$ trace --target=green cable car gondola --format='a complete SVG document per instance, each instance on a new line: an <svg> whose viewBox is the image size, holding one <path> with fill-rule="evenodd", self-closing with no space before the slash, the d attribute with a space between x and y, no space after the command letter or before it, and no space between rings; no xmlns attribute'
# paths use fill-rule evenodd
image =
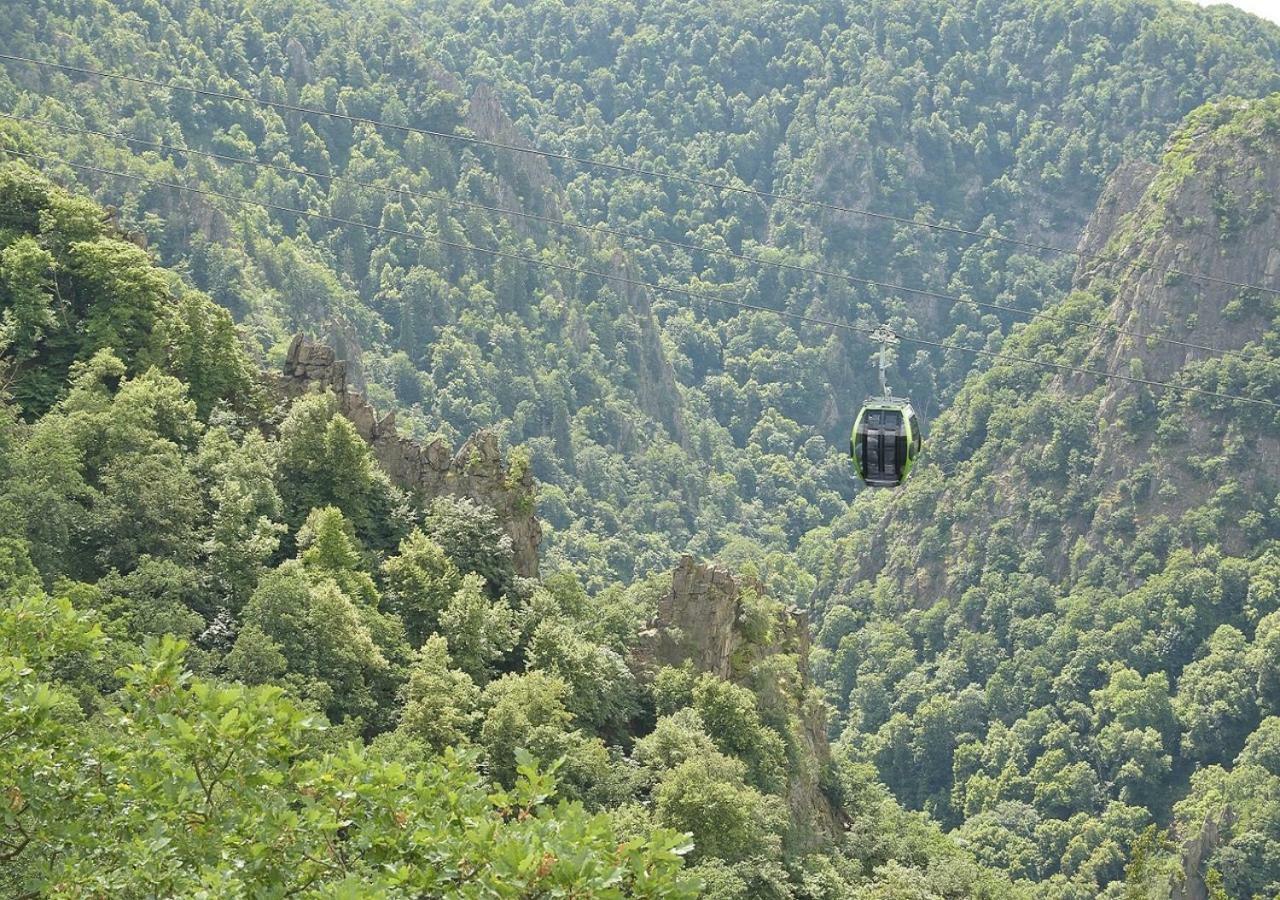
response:
<svg viewBox="0 0 1280 900"><path fill-rule="evenodd" d="M921 426L909 400L890 397L872 397L865 402L855 422L851 439L851 455L858 474L869 487L896 487L906 479L922 448Z"/></svg>
<svg viewBox="0 0 1280 900"><path fill-rule="evenodd" d="M869 487L896 487L904 482L922 449L922 428L909 399L891 397L885 379L888 346L899 342L895 334L886 328L878 328L872 336L881 342L880 357L881 396L867 399L855 420L850 443L850 454L857 473Z"/></svg>

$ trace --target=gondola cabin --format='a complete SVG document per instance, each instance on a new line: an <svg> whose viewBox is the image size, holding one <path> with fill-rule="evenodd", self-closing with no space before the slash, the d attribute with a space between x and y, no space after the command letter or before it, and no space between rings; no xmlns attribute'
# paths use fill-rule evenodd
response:
<svg viewBox="0 0 1280 900"><path fill-rule="evenodd" d="M851 438L850 452L858 474L869 487L896 487L904 482L922 449L922 428L909 400L889 397L875 397L867 400L856 418Z"/></svg>

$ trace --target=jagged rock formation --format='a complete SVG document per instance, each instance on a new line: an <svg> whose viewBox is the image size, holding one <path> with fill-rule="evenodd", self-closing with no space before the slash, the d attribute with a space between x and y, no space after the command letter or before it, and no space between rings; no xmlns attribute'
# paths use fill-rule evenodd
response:
<svg viewBox="0 0 1280 900"><path fill-rule="evenodd" d="M1235 818L1230 808L1226 806L1218 819L1211 815L1206 818L1200 831L1186 840L1182 846L1181 865L1182 883L1172 887L1169 900L1209 900L1210 896L1203 872L1203 863L1221 843L1223 831L1229 829Z"/></svg>
<svg viewBox="0 0 1280 900"><path fill-rule="evenodd" d="M1089 289L1111 278L1117 286L1108 317L1126 331L1175 336L1185 344L1146 341L1131 334L1099 333L1086 362L1091 367L1142 375L1160 381L1178 381L1182 369L1206 362L1221 368L1232 364L1200 346L1239 352L1262 337L1272 316L1264 292L1241 289L1240 283L1280 287L1280 211L1271 199L1280 195L1280 134L1276 133L1278 115L1244 101L1226 101L1200 110L1170 142L1161 167L1125 166L1116 173L1082 240L1083 257L1075 286ZM1162 466L1163 490L1130 500L1140 521L1160 514L1174 520L1207 501L1222 486L1185 465ZM1158 433L1121 434L1119 429L1106 429L1100 436L1095 476L1100 485L1117 481L1132 468L1134 459L1164 452ZM1236 475L1247 489L1264 488L1280 477L1280 440L1275 435L1238 433L1253 464ZM1189 457L1220 454L1227 439L1222 414L1205 414L1205 401L1193 399L1187 411L1184 446ZM1130 383L1111 382L1100 406L1100 419L1119 423L1152 392ZM1106 539L1107 513L1122 504L1120 498L1105 494L1083 535L1092 547L1100 548ZM1231 523L1224 523L1223 546L1233 553L1242 550L1244 535Z"/></svg>
<svg viewBox="0 0 1280 900"><path fill-rule="evenodd" d="M535 191L548 214L556 215L559 186L545 159L537 155L515 151L498 151L500 157L507 164L498 166L499 180L517 179L523 183L523 191L508 182L504 196L507 201L522 207L521 197ZM488 84L480 83L474 89L467 105L466 124L479 138L515 147L530 146L529 142L517 129L503 108L502 101Z"/></svg>
<svg viewBox="0 0 1280 900"><path fill-rule="evenodd" d="M1280 218L1271 199L1280 191L1280 166L1264 164L1280 145L1274 136L1264 139L1260 117L1256 136L1220 134L1215 131L1222 118L1249 105L1222 103L1197 116L1171 141L1162 168L1139 164L1124 165L1113 175L1080 243L1083 258L1074 284L1085 289L1101 276L1113 278L1119 286L1109 312L1118 327L1159 334L1167 331L1188 343L1235 350L1258 336L1267 322L1265 303L1231 306L1242 295L1238 284L1259 283L1275 286L1280 275ZM1149 378L1166 379L1188 363L1204 359L1211 354L1195 347L1146 342L1129 335L1103 335L1095 344L1093 364L1115 364L1139 357ZM1117 384L1116 392L1133 390Z"/></svg>
<svg viewBox="0 0 1280 900"><path fill-rule="evenodd" d="M725 567L684 556L673 572L671 589L660 599L657 614L648 633L651 638L652 660L659 666L679 666L688 660L699 672L709 672L727 680L739 679L762 657L779 653L791 653L799 656L801 676L807 684L808 627L805 615L796 609L785 609L772 643L764 645L752 641L742 630L740 622L744 592L763 593L763 587L753 580L736 575Z"/></svg>
<svg viewBox="0 0 1280 900"><path fill-rule="evenodd" d="M754 689L762 707L785 710L794 725L792 755L786 798L793 827L788 841L797 848L811 849L834 842L843 829L841 812L822 790L821 779L831 763L825 707L809 689L809 628L806 615L793 608L782 610L774 622L768 642L762 642L747 634L743 621L744 604L751 594L760 595L764 589L758 582L737 576L724 567L685 556L673 571L670 590L659 600L657 612L642 640L635 666L650 676L658 667L691 664L696 671L710 673ZM753 677L767 669L759 664L779 655L793 656L795 678Z"/></svg>
<svg viewBox="0 0 1280 900"><path fill-rule="evenodd" d="M653 660L660 665L680 665L687 661L700 671L710 672L724 678L729 678L735 641L735 628L739 612L738 583L727 569L702 563L686 555L673 572L671 589L661 598L651 632Z"/></svg>
<svg viewBox="0 0 1280 900"><path fill-rule="evenodd" d="M535 514L535 487L529 470L508 467L493 433L481 430L466 441L456 453L440 438L425 446L396 433L394 411L380 416L364 395L348 386L346 365L331 347L311 341L298 333L289 346L283 373L273 381L279 393L292 398L317 388L334 392L340 411L370 445L376 458L393 482L425 499L441 496L466 497L493 508L511 538L517 575L537 577L541 526Z"/></svg>

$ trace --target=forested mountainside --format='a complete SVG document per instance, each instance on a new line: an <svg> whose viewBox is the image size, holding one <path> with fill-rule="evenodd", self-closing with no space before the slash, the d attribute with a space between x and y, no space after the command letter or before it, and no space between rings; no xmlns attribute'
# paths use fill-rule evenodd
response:
<svg viewBox="0 0 1280 900"><path fill-rule="evenodd" d="M231 2L18 0L0 12L0 500L0 894L20 896L615 896L893 900L1275 897L1280 890L1280 230L1280 30L1234 11L1161 0L1096 2L452 3ZM899 348L889 382L915 399L928 425L925 457L902 490L859 494L844 453L853 412L872 387L871 346L855 331L789 319L782 312L939 342ZM566 156L690 175L740 191L583 165ZM1168 382L1263 403L1173 391L1141 382ZM1047 368L1053 364L1116 372L1130 382ZM751 191L815 198L826 207L771 200ZM558 159L494 147L535 145Z"/></svg>
<svg viewBox="0 0 1280 900"><path fill-rule="evenodd" d="M1194 841L1209 832L1202 870L1217 872L1226 897L1271 897L1280 887L1279 655L1280 639L1280 414L1270 408L1003 363L969 380L932 430L930 460L903 490L855 505L830 528L806 536L800 563L820 579L819 671L843 716L844 738L909 807L928 809L981 858L1020 876L1100 885L1123 876L1128 848L1154 823ZM1019 330L1006 345L1010 352L1042 360L1098 367L1219 392L1280 399L1280 295L1231 284L1258 284L1280 272L1280 94L1260 102L1223 101L1198 110L1172 138L1159 166L1136 165L1117 173L1087 231L1086 245L1116 255L1117 264L1086 262L1058 310L1074 318L1099 315L1125 329L1164 333L1231 352L1228 356L1043 321ZM1169 896L1172 869L1157 862L1176 853L1148 834L1142 880L1156 896ZM1211 281L1168 276L1194 259Z"/></svg>
<svg viewBox="0 0 1280 900"><path fill-rule="evenodd" d="M864 764L830 753L826 706L809 677L809 621L749 578L686 558L674 572L588 596L571 571L539 577L528 462L502 458L492 435L477 434L453 454L439 440L425 446L402 437L345 383L345 368L330 349L295 338L282 373L256 373L236 338L229 313L152 262L93 202L62 190L21 162L0 166L0 290L7 399L0 404L0 886L3 896L301 896L884 897L907 887L946 896L1010 897L1010 878L984 867L925 818L902 810Z"/></svg>
<svg viewBox="0 0 1280 900"><path fill-rule="evenodd" d="M579 571L591 589L667 568L688 549L778 570L777 592L803 596L809 584L778 555L840 514L853 492L841 454L854 409L869 389L868 347L855 336L800 326L772 315L415 240L410 235L501 250L797 313L871 324L963 347L995 347L1018 316L963 301L1034 310L1065 294L1073 260L1021 246L545 159L447 139L467 135L778 192L1071 247L1107 176L1124 158L1153 158L1176 123L1203 101L1226 94L1261 96L1279 87L1280 30L1224 7L1204 11L1182 2L781 2L435 3L428 8L377 0L348 16L345 3L17 0L0 10L4 52L424 129L441 137L8 61L0 69L0 100L11 113L142 142L6 121L2 133L27 151L391 229L385 233L49 163L61 180L82 182L170 265L236 315L262 358L278 364L295 330L314 330L336 348L381 411L395 406L401 432L458 442L480 426L526 448L541 489L547 560ZM975 360L970 354L904 348L891 382L916 397L928 419L952 400ZM958 297L955 303L848 281L843 275L930 289ZM158 142L281 167L272 170L155 147ZM552 225L560 218L638 234L635 239ZM824 279L758 261L830 271ZM536 215L542 220L495 213L464 202Z"/></svg>

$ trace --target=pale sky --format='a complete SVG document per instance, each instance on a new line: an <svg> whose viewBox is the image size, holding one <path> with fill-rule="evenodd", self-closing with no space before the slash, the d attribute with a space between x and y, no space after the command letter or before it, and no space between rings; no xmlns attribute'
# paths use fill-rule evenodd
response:
<svg viewBox="0 0 1280 900"><path fill-rule="evenodd" d="M1229 0L1229 5L1237 7L1258 16L1280 24L1280 0ZM1202 6L1217 5L1222 0L1193 0Z"/></svg>

